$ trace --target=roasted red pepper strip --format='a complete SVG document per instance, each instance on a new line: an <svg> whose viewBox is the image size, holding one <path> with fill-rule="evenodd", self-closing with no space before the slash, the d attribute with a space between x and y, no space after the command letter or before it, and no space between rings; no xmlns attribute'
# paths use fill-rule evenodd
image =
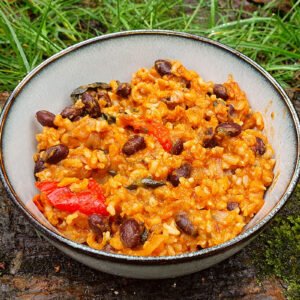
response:
<svg viewBox="0 0 300 300"><path fill-rule="evenodd" d="M40 190L46 193L48 193L52 191L57 188L58 182L52 182L48 181L50 182L36 182L36 187Z"/></svg>
<svg viewBox="0 0 300 300"><path fill-rule="evenodd" d="M57 182L36 182L36 187L42 192L46 195L51 205L58 209L72 213L78 211L79 211L85 214L90 215L94 213L104 215L109 215L106 209L105 200L106 200L101 187L94 179L89 179L88 190L81 192L72 192L68 186L63 187L59 187Z"/></svg>
<svg viewBox="0 0 300 300"><path fill-rule="evenodd" d="M165 151L170 152L172 148L172 143L171 141L169 129L159 122L141 117L137 118L130 116L124 115L121 119L122 123L126 126L131 126L137 131L150 134L157 138L160 144L161 144Z"/></svg>

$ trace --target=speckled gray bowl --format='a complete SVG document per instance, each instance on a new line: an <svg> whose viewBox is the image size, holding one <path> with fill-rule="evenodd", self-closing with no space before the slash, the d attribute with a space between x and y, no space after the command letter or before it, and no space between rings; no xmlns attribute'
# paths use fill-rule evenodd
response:
<svg viewBox="0 0 300 300"><path fill-rule="evenodd" d="M77 44L51 57L26 76L13 92L3 111L1 119L1 179L12 200L38 231L50 242L71 257L93 268L109 273L128 277L143 278L162 278L178 276L195 272L217 263L234 254L251 241L277 213L288 199L296 185L299 175L299 122L293 106L281 87L264 69L242 54L224 45L201 37L176 32L156 31L136 31L117 33L99 37ZM44 109L57 113L70 103L69 95L74 88L80 85L98 81L108 82L112 79L130 82L131 76L139 67L151 67L157 58L166 58L180 60L187 68L197 71L203 79L219 83L225 82L230 72L245 92L253 109L262 113L265 121L265 133L274 149L276 161L274 182L266 193L264 206L239 236L223 244L196 252L176 256L160 257L133 257L102 252L73 242L59 235L31 203L31 199L37 192L34 185L32 157L36 149L35 135L41 128L34 119L35 112Z"/></svg>

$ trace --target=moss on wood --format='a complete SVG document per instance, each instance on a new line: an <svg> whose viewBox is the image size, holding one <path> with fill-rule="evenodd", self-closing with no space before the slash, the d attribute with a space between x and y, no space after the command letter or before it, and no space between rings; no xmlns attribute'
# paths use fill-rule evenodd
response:
<svg viewBox="0 0 300 300"><path fill-rule="evenodd" d="M300 185L299 183L293 195L283 210L274 220L266 230L261 234L253 245L251 245L251 257L258 271L258 277L261 281L264 279L276 276L281 282L286 291L287 299L299 299L300 295L300 212Z"/></svg>

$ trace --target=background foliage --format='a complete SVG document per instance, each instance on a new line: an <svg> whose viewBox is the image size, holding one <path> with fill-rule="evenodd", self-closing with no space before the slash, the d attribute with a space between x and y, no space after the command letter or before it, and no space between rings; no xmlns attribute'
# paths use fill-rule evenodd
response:
<svg viewBox="0 0 300 300"><path fill-rule="evenodd" d="M264 5L250 5L248 1L215 1L153 0L105 0L101 1L93 0L5 0L0 2L0 90L12 90L26 74L44 60L59 51L73 44L95 36L118 31L138 29L159 29L176 30L205 36L230 46L242 52L259 63L276 78L283 87L300 87L299 73L300 65L300 18L299 1L269 1L257 0L251 2L268 3Z"/></svg>

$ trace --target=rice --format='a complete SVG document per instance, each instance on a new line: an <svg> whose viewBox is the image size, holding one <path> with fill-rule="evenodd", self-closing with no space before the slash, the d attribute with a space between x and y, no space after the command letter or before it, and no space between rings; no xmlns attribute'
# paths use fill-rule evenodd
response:
<svg viewBox="0 0 300 300"><path fill-rule="evenodd" d="M57 208L45 192L34 197L34 202L49 221L64 236L78 243L84 243L95 249L130 255L147 256L160 256L181 254L221 244L237 236L264 204L263 197L267 187L272 183L275 162L272 148L263 132L264 122L260 113L251 110L245 94L231 76L220 88L224 87L227 95L218 94L217 85L210 81L206 82L194 71L189 71L178 61L162 61L165 67L171 66L169 72L164 74L157 63L151 69L141 68L132 77L129 95L123 89L120 93L120 83L114 80L106 87L91 88L86 91L99 105L102 114L95 117L85 111L77 120L57 114L53 121L53 126L44 126L42 132L36 135L38 143L34 161L44 166L34 172L39 183L56 182L58 186L68 188L74 194L86 191L91 177L100 184L105 199L107 231L94 229L91 219L92 211L87 214L78 211L72 212ZM68 155L56 163L47 163L47 149L62 144L68 148ZM124 238L125 223L133 219L138 225L136 241L128 248L129 241ZM130 155L125 154L124 145L136 135L142 136L144 144ZM158 123L161 129L154 131L133 127L131 121L142 119ZM78 111L84 109L84 100L80 94L75 106ZM163 132L168 134L172 148L167 150L166 137ZM173 149L176 142L181 149ZM148 187L142 180L148 179ZM107 96L100 96L105 92Z"/></svg>

